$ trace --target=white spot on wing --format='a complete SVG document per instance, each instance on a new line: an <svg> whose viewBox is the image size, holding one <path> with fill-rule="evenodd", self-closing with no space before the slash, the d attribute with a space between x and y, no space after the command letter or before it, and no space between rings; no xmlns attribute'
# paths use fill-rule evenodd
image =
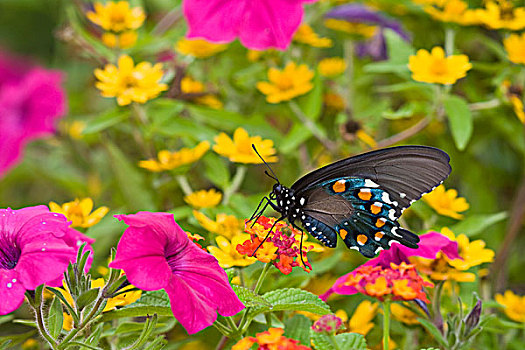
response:
<svg viewBox="0 0 525 350"><path fill-rule="evenodd" d="M394 209L390 209L389 212L389 217L391 220L395 220L397 219L395 215L396 213Z"/></svg>
<svg viewBox="0 0 525 350"><path fill-rule="evenodd" d="M305 199L303 196L300 200L300 205L304 205L305 201Z"/></svg>
<svg viewBox="0 0 525 350"><path fill-rule="evenodd" d="M393 235L401 238L402 236L397 233L397 229L398 229L397 227L393 227L391 230L391 232Z"/></svg>
<svg viewBox="0 0 525 350"><path fill-rule="evenodd" d="M384 250L382 247L378 247L375 251L375 255L376 254L381 251Z"/></svg>
<svg viewBox="0 0 525 350"><path fill-rule="evenodd" d="M405 198L406 197L406 193L401 193L399 194L400 198Z"/></svg>
<svg viewBox="0 0 525 350"><path fill-rule="evenodd" d="M392 246L393 243L401 243L398 241L394 240L390 240L388 243L389 246Z"/></svg>
<svg viewBox="0 0 525 350"><path fill-rule="evenodd" d="M367 187L371 187L375 188L379 187L379 185L371 180L369 179L365 179L365 181L364 185Z"/></svg>

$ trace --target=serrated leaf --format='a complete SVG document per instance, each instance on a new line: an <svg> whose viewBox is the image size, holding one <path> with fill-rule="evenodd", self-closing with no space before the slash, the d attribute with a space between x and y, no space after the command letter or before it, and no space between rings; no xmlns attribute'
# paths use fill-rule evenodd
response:
<svg viewBox="0 0 525 350"><path fill-rule="evenodd" d="M258 314L266 312L274 312L287 310L294 311L305 311L314 313L319 315L323 315L331 313L330 307L316 295L300 289L290 288L280 289L263 294L264 299L268 301L273 306L264 306L254 307L249 314L249 317L253 318Z"/></svg>
<svg viewBox="0 0 525 350"><path fill-rule="evenodd" d="M151 306L166 307L170 307L170 302L168 294L163 290L153 291L143 292L140 298L134 303L125 307L130 308L134 306Z"/></svg>
<svg viewBox="0 0 525 350"><path fill-rule="evenodd" d="M145 180L143 175L136 166L130 164L126 156L114 145L108 142L107 147L108 153L111 159L111 166L117 180L117 184L126 200L126 202L131 210L155 210L156 207L152 195L145 185Z"/></svg>
<svg viewBox="0 0 525 350"><path fill-rule="evenodd" d="M97 297L99 293L99 288L94 288L96 289L91 289L81 294L77 300L77 305L78 309L82 309L94 301Z"/></svg>
<svg viewBox="0 0 525 350"><path fill-rule="evenodd" d="M341 349L364 350L368 349L363 335L355 333L342 333L335 336L335 339L340 350ZM316 350L335 350L335 347L328 336L322 333L318 333L311 330L311 338Z"/></svg>
<svg viewBox="0 0 525 350"><path fill-rule="evenodd" d="M462 221L450 227L450 228L454 233L459 234L463 233L469 237L474 236L480 233L488 227L501 221L506 219L508 216L508 212L501 212L494 214L481 214L473 215L468 217Z"/></svg>
<svg viewBox="0 0 525 350"><path fill-rule="evenodd" d="M49 310L47 320L48 330L51 336L55 339L59 336L63 326L63 312L61 303L59 297L54 297Z"/></svg>
<svg viewBox="0 0 525 350"><path fill-rule="evenodd" d="M428 320L426 319L421 318L417 318L417 319L421 324L434 338L437 341L444 347L448 347L448 342L444 337L436 326Z"/></svg>
<svg viewBox="0 0 525 350"><path fill-rule="evenodd" d="M264 306L271 307L272 305L262 296L255 293L250 289L240 286L236 285L232 285L233 289L243 304L248 307L257 306Z"/></svg>
<svg viewBox="0 0 525 350"><path fill-rule="evenodd" d="M310 344L310 330L312 325L312 321L303 315L297 314L285 321L285 331L284 335L289 338L297 340L302 344Z"/></svg>
<svg viewBox="0 0 525 350"><path fill-rule="evenodd" d="M443 102L445 111L448 118L451 131L456 147L460 150L464 150L473 132L473 124L472 115L467 103L464 99L454 95L448 95Z"/></svg>

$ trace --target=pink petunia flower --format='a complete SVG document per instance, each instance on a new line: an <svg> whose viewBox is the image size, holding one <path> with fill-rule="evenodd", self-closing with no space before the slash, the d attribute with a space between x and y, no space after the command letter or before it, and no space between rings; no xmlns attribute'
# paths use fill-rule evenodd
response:
<svg viewBox="0 0 525 350"><path fill-rule="evenodd" d="M303 3L310 3L318 0L184 0L183 7L185 16L189 26L187 38L202 38L214 42L224 43L233 41L237 37L245 47L256 50L264 50L269 48L286 49L289 45L295 32L301 23L303 15Z"/></svg>
<svg viewBox="0 0 525 350"><path fill-rule="evenodd" d="M163 213L140 212L132 215L116 215L115 217L129 225L123 234L117 248L116 259L108 265L112 268L124 270L130 283L139 288L147 291L164 289L170 298L171 308L175 317L190 335L195 333L213 324L217 317L217 312L224 316L232 316L241 311L244 307L229 284L226 273L218 264L217 260L211 255L202 250L189 240L186 234L174 220L173 214Z"/></svg>
<svg viewBox="0 0 525 350"><path fill-rule="evenodd" d="M75 245L78 240L92 241L80 233L69 228L70 224L63 215L49 212L47 206L36 206L17 210L7 209L0 209L0 315L6 314L15 310L23 303L25 291L34 289L41 284L57 287L61 285L62 275L70 262L75 260L77 249L65 242L75 237Z"/></svg>
<svg viewBox="0 0 525 350"><path fill-rule="evenodd" d="M2 116L2 125L0 129L0 147L2 151L0 155L0 177L18 162L25 144L34 139L49 135L54 132L57 119L63 116L66 111L65 93L60 85L62 81L62 73L33 66L17 58L10 57L0 52L0 116Z"/></svg>
<svg viewBox="0 0 525 350"><path fill-rule="evenodd" d="M372 266L370 267L380 266L384 268L389 268L392 263L398 265L402 263L410 263L408 258L412 256L416 256L428 259L435 259L439 251L442 252L452 259L461 259L458 253L458 247L457 242L452 241L445 236L437 232L432 231L419 237L420 241L417 248L410 248L397 243L393 243L390 249L381 251L378 257L368 261L360 266ZM349 276L355 276L355 270L338 278L332 287L326 292L319 297L325 301L333 294L350 295L358 293L357 289L347 283Z"/></svg>

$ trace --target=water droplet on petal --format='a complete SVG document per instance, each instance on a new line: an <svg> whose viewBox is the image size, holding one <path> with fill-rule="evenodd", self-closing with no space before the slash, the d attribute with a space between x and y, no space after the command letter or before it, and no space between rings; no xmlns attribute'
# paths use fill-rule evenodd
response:
<svg viewBox="0 0 525 350"><path fill-rule="evenodd" d="M14 278L12 280L13 283L16 283L17 280Z"/></svg>
<svg viewBox="0 0 525 350"><path fill-rule="evenodd" d="M47 249L43 248L40 250L44 251Z"/></svg>
<svg viewBox="0 0 525 350"><path fill-rule="evenodd" d="M41 223L45 225L47 223L44 221Z"/></svg>
<svg viewBox="0 0 525 350"><path fill-rule="evenodd" d="M12 283L7 283L7 288L11 288L12 287Z"/></svg>

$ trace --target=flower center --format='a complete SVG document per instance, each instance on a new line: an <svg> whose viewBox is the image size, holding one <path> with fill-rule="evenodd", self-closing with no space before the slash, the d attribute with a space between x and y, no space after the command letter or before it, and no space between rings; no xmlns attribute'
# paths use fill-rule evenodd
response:
<svg viewBox="0 0 525 350"><path fill-rule="evenodd" d="M431 72L436 75L445 75L447 72L448 71L446 61L445 59L435 59L431 66Z"/></svg>
<svg viewBox="0 0 525 350"><path fill-rule="evenodd" d="M513 5L511 4L501 4L500 11L500 19L504 21L509 21L514 19L515 18Z"/></svg>
<svg viewBox="0 0 525 350"><path fill-rule="evenodd" d="M288 90L292 88L294 84L293 85L293 80L291 77L284 75L285 76L281 76L279 80L276 83L280 90Z"/></svg>
<svg viewBox="0 0 525 350"><path fill-rule="evenodd" d="M110 14L110 21L114 24L122 24L125 22L126 18L125 13L121 11L112 11Z"/></svg>
<svg viewBox="0 0 525 350"><path fill-rule="evenodd" d="M8 242L5 238L0 241L0 269L4 269L11 270L15 268L21 255L21 251L19 247L13 242Z"/></svg>

